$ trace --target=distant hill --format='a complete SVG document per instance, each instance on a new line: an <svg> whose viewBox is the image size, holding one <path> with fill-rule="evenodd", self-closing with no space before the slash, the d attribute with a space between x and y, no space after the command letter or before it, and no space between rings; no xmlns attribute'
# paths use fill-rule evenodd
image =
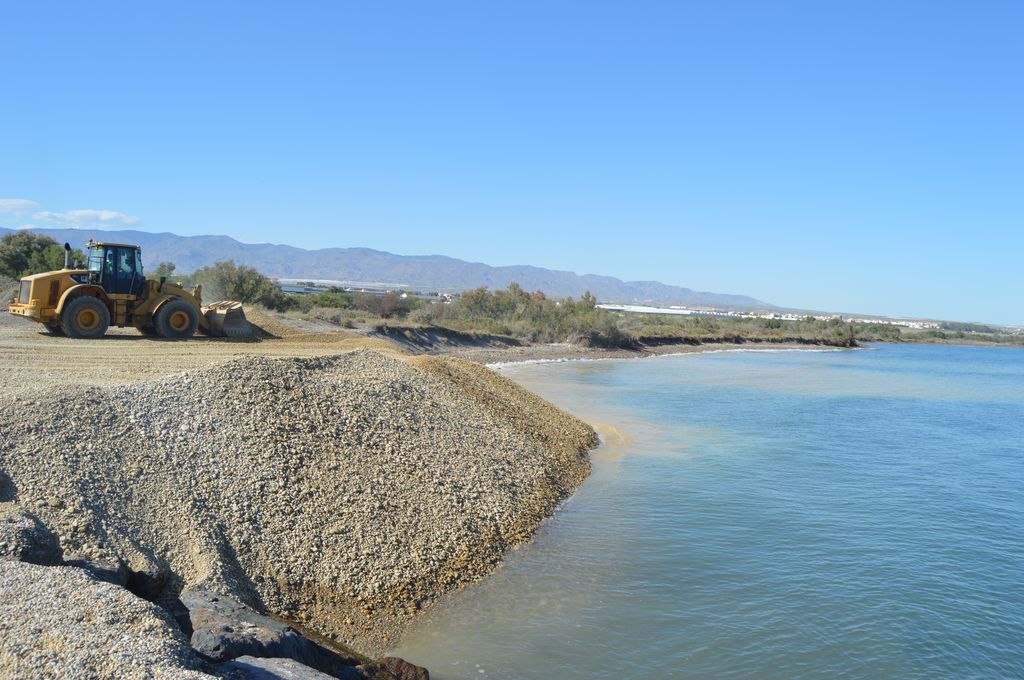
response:
<svg viewBox="0 0 1024 680"><path fill-rule="evenodd" d="M142 247L145 260L151 267L162 261L174 262L180 272L190 272L219 260L231 260L254 267L268 276L285 278L383 282L407 285L416 289L459 291L484 286L499 290L514 281L527 290L541 290L551 297L578 296L589 289L601 302L702 305L726 308L771 308L769 304L747 296L702 292L652 281L625 282L612 277L553 270L530 266L491 266L438 255L405 256L364 248L331 248L308 250L285 245L243 243L226 236L181 236L170 233L151 233L133 230L33 229L62 243L66 241L79 248L90 235L95 240L137 244ZM0 228L0 235L11 230Z"/></svg>

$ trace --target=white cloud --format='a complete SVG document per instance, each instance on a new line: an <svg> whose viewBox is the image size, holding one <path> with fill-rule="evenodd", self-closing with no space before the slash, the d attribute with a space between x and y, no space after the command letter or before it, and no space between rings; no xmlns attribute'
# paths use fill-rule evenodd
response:
<svg viewBox="0 0 1024 680"><path fill-rule="evenodd" d="M5 214L19 214L28 212L39 207L38 203L27 199L11 198L0 198L0 213Z"/></svg>
<svg viewBox="0 0 1024 680"><path fill-rule="evenodd" d="M141 222L140 218L109 210L80 209L63 212L43 211L33 213L33 219L49 224L67 227L119 227L135 225Z"/></svg>
<svg viewBox="0 0 1024 680"><path fill-rule="evenodd" d="M71 227L76 228L116 228L141 224L141 218L110 210L82 209L59 212L47 210L39 210L40 204L31 200L19 198L0 198L0 215L12 215L17 217L21 225L4 225L19 228ZM26 223L30 214L33 224Z"/></svg>

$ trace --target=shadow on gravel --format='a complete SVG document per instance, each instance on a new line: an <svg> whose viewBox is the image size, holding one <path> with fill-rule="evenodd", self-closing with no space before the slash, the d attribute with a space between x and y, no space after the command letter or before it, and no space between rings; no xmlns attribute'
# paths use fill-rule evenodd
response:
<svg viewBox="0 0 1024 680"><path fill-rule="evenodd" d="M17 490L11 479L7 475L0 471L0 502L12 502L17 500Z"/></svg>

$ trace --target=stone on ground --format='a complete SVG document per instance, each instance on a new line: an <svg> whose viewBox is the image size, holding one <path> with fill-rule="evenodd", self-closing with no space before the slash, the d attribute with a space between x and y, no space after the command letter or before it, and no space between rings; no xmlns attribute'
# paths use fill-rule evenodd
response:
<svg viewBox="0 0 1024 680"><path fill-rule="evenodd" d="M230 680L335 680L335 676L325 674L288 658L261 658L250 656L244 656L221 666L222 670Z"/></svg>
<svg viewBox="0 0 1024 680"><path fill-rule="evenodd" d="M0 678L115 678L129 680L152 678L159 680L209 680L214 677L204 672L204 666L172 618L162 609L137 597L123 588L98 580L83 570L64 566L43 566L11 561L0 561Z"/></svg>
<svg viewBox="0 0 1024 680"><path fill-rule="evenodd" d="M9 560L44 565L60 564L62 554L57 538L37 517L23 510L14 510L0 516L0 560Z"/></svg>
<svg viewBox="0 0 1024 680"><path fill-rule="evenodd" d="M287 658L327 673L334 674L360 663L361 659L340 655L312 642L288 624L256 612L228 596L204 591L187 591L181 595L181 601L188 610L192 627L191 644L202 656L217 662L227 661L245 656L268 658Z"/></svg>

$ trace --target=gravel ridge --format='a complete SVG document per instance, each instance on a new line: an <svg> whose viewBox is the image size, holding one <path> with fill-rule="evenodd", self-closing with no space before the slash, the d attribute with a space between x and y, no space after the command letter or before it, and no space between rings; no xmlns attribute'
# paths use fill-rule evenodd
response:
<svg viewBox="0 0 1024 680"><path fill-rule="evenodd" d="M219 592L374 655L387 649L415 613L439 596L489 573L507 548L523 541L589 474L587 450L598 443L592 428L484 367L458 359L427 357L410 360L365 349L334 356L277 359L251 357L154 380L107 387L70 387L53 394L0 399L0 501L11 501L36 513L60 538L62 549L102 560L123 559L132 571L147 577L167 601L189 587Z"/></svg>

